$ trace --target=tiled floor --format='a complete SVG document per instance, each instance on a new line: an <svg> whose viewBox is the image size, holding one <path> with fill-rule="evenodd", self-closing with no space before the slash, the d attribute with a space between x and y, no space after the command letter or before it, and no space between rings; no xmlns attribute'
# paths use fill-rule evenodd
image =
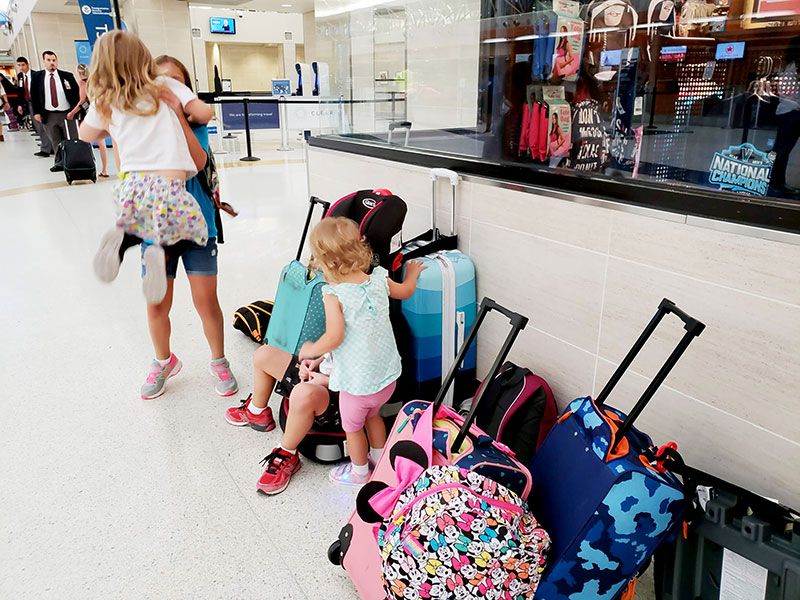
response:
<svg viewBox="0 0 800 600"><path fill-rule="evenodd" d="M129 254L114 285L103 285L94 278L89 264L101 233L112 224L111 183L64 185L63 175L49 173L49 161L31 156L36 149L29 133L8 133L0 148L0 347L2 386L0 396L0 598L273 598L344 599L357 597L343 570L327 563L326 550L351 511L355 493L329 484L326 468L306 462L284 493L271 498L256 494L255 484L262 471L259 461L279 440L279 430L267 434L231 427L223 419L224 410L252 390L251 356L255 345L230 326L234 310L252 300L273 297L280 268L294 255L307 204L306 178L302 151L276 153L275 140L265 135L255 143L262 162L221 170L223 197L242 212L238 219L225 221L226 242L220 251L219 295L226 319L226 351L242 388L233 400L217 397L206 369L210 356L181 270L172 315L173 348L186 366L160 399L144 402L137 395L152 356L135 253ZM236 166L242 150L232 145L218 159ZM19 190L50 183L45 189Z"/></svg>

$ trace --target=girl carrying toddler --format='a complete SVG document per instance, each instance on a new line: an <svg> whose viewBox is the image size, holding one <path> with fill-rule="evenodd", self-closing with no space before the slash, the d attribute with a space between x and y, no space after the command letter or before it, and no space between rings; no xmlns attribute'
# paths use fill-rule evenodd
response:
<svg viewBox="0 0 800 600"><path fill-rule="evenodd" d="M333 469L329 477L336 483L353 486L363 485L369 478L369 457L376 463L386 442L386 429L379 410L391 397L401 372L401 363L390 321L389 298L407 299L415 292L419 273L425 268L420 261L410 261L407 265L405 278L402 285L390 280L386 269L378 267L368 275L373 253L361 236L357 224L348 218L325 218L313 230L310 237L313 266L321 269L328 284L322 289L326 320L326 332L315 342L306 342L299 351L299 360L312 359L331 353L333 366L329 382L330 391L338 391L342 425L345 432L351 462Z"/></svg>
<svg viewBox="0 0 800 600"><path fill-rule="evenodd" d="M109 134L116 141L121 162L119 186L115 189L116 226L104 235L94 261L95 272L102 281L110 281L117 277L121 260L121 247L126 233L141 239L145 245L143 253L143 292L149 304L156 304L165 297L167 286L164 246L173 245L182 240L190 240L203 247L208 239L208 228L199 204L186 188L185 181L205 166L206 155L192 133L186 117L197 123L207 123L213 115L212 110L184 85L173 79L159 75L152 55L137 36L123 31L111 31L100 37L95 45L87 90L91 105L80 128L80 139L89 142L104 140Z"/></svg>

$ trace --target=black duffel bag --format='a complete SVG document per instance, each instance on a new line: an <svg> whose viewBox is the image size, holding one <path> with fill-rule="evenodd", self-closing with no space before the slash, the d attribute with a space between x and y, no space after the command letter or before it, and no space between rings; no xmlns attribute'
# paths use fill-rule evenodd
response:
<svg viewBox="0 0 800 600"><path fill-rule="evenodd" d="M270 301L256 301L248 305L240 308L235 312L233 326L254 341L260 344L266 344L266 333L269 321L274 307L274 303Z"/></svg>

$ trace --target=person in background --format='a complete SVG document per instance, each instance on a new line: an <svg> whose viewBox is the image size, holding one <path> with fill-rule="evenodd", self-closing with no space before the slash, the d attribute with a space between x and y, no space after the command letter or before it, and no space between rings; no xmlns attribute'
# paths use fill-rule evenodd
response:
<svg viewBox="0 0 800 600"><path fill-rule="evenodd" d="M89 68L86 64L80 63L77 68L79 79L79 86L80 96L78 104L71 110L67 116L67 120L75 120L79 126L85 117L90 105L87 96L86 90L89 73ZM108 178L107 170L108 156L105 139L97 143L101 159L101 171L98 175L103 178Z"/></svg>
<svg viewBox="0 0 800 600"><path fill-rule="evenodd" d="M78 139L77 125L72 120L67 120L67 116L72 109L79 104L80 94L78 83L72 74L58 69L58 59L55 53L51 51L45 51L42 56L45 66L45 70L33 74L31 82L31 99L33 107L33 119L43 124L52 147L55 151L63 139ZM57 153L54 165L50 170L54 172L63 171L63 166L60 155Z"/></svg>
<svg viewBox="0 0 800 600"><path fill-rule="evenodd" d="M16 59L16 68L18 75L18 80L17 84L21 91L20 95L23 101L17 109L18 116L31 115L32 124L35 132L39 137L40 141L40 150L33 155L46 158L53 155L54 149L43 126L40 122L33 119L33 110L31 90L32 77L35 72L31 71L29 62L26 57L21 56Z"/></svg>
<svg viewBox="0 0 800 600"><path fill-rule="evenodd" d="M0 85L0 107L4 112L8 112L10 109L10 105L7 98L6 94L2 85ZM2 122L0 122L0 143L5 141L4 137L3 132ZM0 78L5 81L5 77L0 73Z"/></svg>
<svg viewBox="0 0 800 600"><path fill-rule="evenodd" d="M0 72L0 93L6 97L2 107L9 120L8 127L9 131L18 131L19 127L16 117L16 112L20 102L19 91L15 84Z"/></svg>

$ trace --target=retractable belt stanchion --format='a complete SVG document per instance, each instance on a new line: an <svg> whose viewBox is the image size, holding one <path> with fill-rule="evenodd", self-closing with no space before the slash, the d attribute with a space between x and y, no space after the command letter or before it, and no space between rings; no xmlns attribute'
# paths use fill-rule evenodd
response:
<svg viewBox="0 0 800 600"><path fill-rule="evenodd" d="M248 97L243 99L244 108L245 130L247 149L247 156L241 158L240 161L258 161L261 159L252 155L251 135L250 131L249 110L249 101Z"/></svg>
<svg viewBox="0 0 800 600"><path fill-rule="evenodd" d="M276 150L281 151L291 151L292 149L289 145L288 120L288 116L286 106L287 102L284 96L281 96L278 103L279 111L279 123L281 134L281 146Z"/></svg>

